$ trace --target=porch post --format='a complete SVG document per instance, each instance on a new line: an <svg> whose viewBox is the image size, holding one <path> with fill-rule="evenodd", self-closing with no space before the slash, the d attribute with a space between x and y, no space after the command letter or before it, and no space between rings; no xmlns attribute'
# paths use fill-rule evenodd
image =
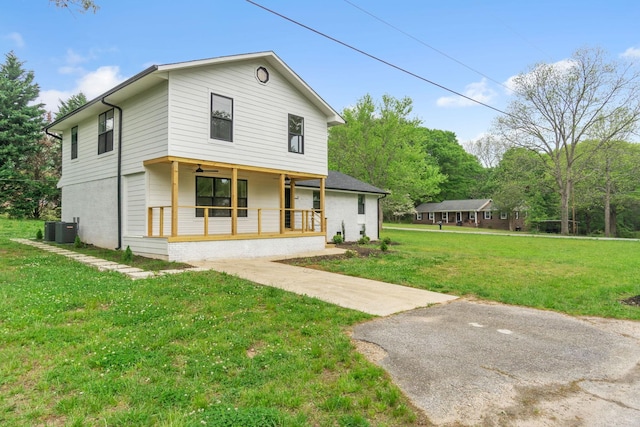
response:
<svg viewBox="0 0 640 427"><path fill-rule="evenodd" d="M279 182L280 190L280 234L284 234L285 228L285 174L280 174Z"/></svg>
<svg viewBox="0 0 640 427"><path fill-rule="evenodd" d="M294 179L290 179L290 209L289 213L290 221L290 226L291 230L296 228L295 211L295 181Z"/></svg>
<svg viewBox="0 0 640 427"><path fill-rule="evenodd" d="M238 168L232 168L231 191L231 235L237 235L238 204L237 181L238 181L237 176Z"/></svg>
<svg viewBox="0 0 640 427"><path fill-rule="evenodd" d="M174 237L178 235L178 209L179 169L179 165L178 161L172 161L171 166L171 236Z"/></svg>
<svg viewBox="0 0 640 427"><path fill-rule="evenodd" d="M325 233L326 233L325 206L325 182L326 178L322 177L321 179L320 177L320 200L321 222L321 231Z"/></svg>

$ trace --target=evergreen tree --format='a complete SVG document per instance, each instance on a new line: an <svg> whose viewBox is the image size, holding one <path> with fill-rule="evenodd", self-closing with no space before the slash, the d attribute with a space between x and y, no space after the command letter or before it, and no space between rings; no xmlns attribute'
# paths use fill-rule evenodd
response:
<svg viewBox="0 0 640 427"><path fill-rule="evenodd" d="M37 193L38 182L34 181L33 173L29 166L29 158L41 150L38 142L42 136L42 130L44 122L44 112L42 104L34 103L39 94L39 87L34 81L34 72L24 70L23 66L14 53L10 51L6 56L6 62L0 66L0 210L8 212L11 216L20 217L39 215L32 209L40 202Z"/></svg>
<svg viewBox="0 0 640 427"><path fill-rule="evenodd" d="M79 92L78 94L73 95L65 101L60 100L59 109L55 116L55 120L57 120L87 103L87 98L83 92Z"/></svg>

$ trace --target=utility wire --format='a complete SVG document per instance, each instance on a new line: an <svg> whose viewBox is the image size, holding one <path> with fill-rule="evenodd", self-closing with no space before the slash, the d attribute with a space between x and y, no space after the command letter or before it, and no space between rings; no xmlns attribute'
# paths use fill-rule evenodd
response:
<svg viewBox="0 0 640 427"><path fill-rule="evenodd" d="M387 61L380 58L328 35L279 13L255 2L251 0L245 0L248 2L268 12L308 30L350 49L402 72L461 97L505 115L510 115L510 114L497 108L472 98L434 82L428 79Z"/></svg>
<svg viewBox="0 0 640 427"><path fill-rule="evenodd" d="M436 48L432 46L412 35L399 28L388 22L382 19L370 12L348 0L343 0L348 4L357 9L386 25L401 33L417 42L447 58L493 82L507 89L510 89L502 83L475 69L459 60Z"/></svg>

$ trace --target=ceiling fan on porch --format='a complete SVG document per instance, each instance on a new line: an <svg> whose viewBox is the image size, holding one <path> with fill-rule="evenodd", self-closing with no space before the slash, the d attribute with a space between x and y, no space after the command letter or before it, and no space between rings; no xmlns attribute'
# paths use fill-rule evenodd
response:
<svg viewBox="0 0 640 427"><path fill-rule="evenodd" d="M194 170L194 173L216 173L220 171L216 169L202 169L200 164L198 164L198 168Z"/></svg>

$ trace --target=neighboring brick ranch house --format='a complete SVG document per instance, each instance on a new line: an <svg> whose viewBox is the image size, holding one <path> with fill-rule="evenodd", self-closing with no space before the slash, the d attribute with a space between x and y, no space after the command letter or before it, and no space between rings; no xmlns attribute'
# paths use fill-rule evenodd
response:
<svg viewBox="0 0 640 427"><path fill-rule="evenodd" d="M317 94L272 51L152 66L47 126L46 132L62 140L62 175L58 185L62 192L62 221L77 222L80 240L101 247L123 249L128 246L137 254L177 261L294 254L323 249L337 231L335 223L344 220L348 238L365 224L368 235L377 238L377 191L327 189L327 128L345 123L342 117ZM307 186L310 180L317 183L317 195ZM367 214L358 214L360 198Z"/></svg>
<svg viewBox="0 0 640 427"><path fill-rule="evenodd" d="M510 230L518 231L524 229L524 218L520 211L507 212L503 212L496 210L491 199L470 199L468 200L449 200L437 203L424 203L416 207L416 214L413 222L417 224L443 224L482 228Z"/></svg>

